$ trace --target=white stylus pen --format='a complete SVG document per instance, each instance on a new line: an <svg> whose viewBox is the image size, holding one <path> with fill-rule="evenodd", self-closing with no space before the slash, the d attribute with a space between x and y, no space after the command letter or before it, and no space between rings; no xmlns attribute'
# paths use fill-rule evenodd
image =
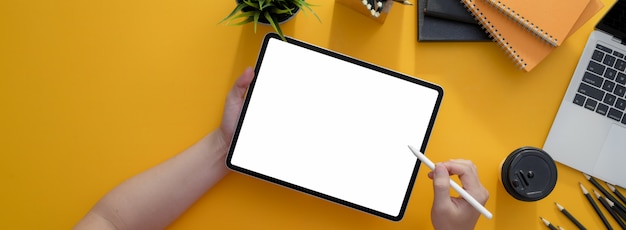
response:
<svg viewBox="0 0 626 230"><path fill-rule="evenodd" d="M476 209L488 219L490 219L494 216L474 198L455 182L450 178L450 184L453 189L457 192L468 202ZM418 150L414 149L413 147L409 145L409 148L417 158L432 170L436 169L435 168L435 164L431 161L422 153Z"/></svg>

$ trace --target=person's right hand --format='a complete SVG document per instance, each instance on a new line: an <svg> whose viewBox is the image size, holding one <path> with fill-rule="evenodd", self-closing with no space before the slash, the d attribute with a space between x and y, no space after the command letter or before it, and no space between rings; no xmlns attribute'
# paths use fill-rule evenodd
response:
<svg viewBox="0 0 626 230"><path fill-rule="evenodd" d="M464 189L480 203L484 206L489 197L489 193L480 182L475 164L468 160L451 160L446 162L436 164L435 170L431 171L428 175L433 181L434 193L434 200L431 212L431 220L433 225L436 230L456 230L473 229L477 222L481 214L473 206L461 197L450 197L450 175L458 175Z"/></svg>

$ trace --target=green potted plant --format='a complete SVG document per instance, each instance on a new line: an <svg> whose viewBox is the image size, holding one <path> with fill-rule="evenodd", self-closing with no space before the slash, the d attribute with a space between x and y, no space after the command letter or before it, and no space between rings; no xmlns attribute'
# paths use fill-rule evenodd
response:
<svg viewBox="0 0 626 230"><path fill-rule="evenodd" d="M284 40L286 40L280 27L281 23L286 21L293 17L301 9L309 10L320 22L319 18L311 8L312 5L302 0L236 0L237 5L231 13L219 22L220 23L227 21L230 22L236 19L241 19L241 20L232 25L241 25L249 23L254 23L254 32L256 33L257 24L267 24L271 25L279 36Z"/></svg>

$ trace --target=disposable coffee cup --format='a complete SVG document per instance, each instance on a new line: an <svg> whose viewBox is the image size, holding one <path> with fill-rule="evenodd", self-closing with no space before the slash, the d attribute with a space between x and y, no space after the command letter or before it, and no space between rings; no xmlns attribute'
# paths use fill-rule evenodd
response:
<svg viewBox="0 0 626 230"><path fill-rule="evenodd" d="M557 179L557 169L554 161L550 155L541 149L534 147L522 147L512 152L502 163L500 179L503 185L508 194L518 200L522 201L531 202L541 200L550 194L556 185Z"/></svg>

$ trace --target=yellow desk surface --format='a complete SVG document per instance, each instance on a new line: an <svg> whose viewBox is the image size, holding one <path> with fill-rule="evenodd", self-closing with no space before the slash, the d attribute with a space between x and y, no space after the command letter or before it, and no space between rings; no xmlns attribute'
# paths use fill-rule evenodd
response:
<svg viewBox="0 0 626 230"><path fill-rule="evenodd" d="M238 27L216 24L235 7L233 1L186 0L172 1L75 1L4 0L0 5L0 229L68 229L80 219L101 196L124 180L167 159L191 145L218 125L226 92L246 66L253 66L263 35L272 29L262 26L255 35L250 24ZM554 202L559 202L591 229L603 226L580 192L578 181L592 188L580 173L559 164L559 184L548 198L532 203L516 201L505 193L498 179L500 163L508 153L521 146L542 146L586 39L595 24L614 1L604 0L605 8L530 73L519 71L496 44L489 42L417 42L417 6L394 5L385 22L380 24L330 0L312 0L321 23L310 14L300 14L282 26L287 35L441 85L446 91L427 151L434 162L457 158L471 159L478 166L481 180L492 195L486 207L494 213L494 220L480 218L476 229L545 229L538 217L542 216L567 229L576 228L555 207ZM275 185L232 172L203 197L170 228L175 229L247 228L298 229L431 229L429 213L432 200L431 182L424 171L419 173L404 220L392 222Z"/></svg>

